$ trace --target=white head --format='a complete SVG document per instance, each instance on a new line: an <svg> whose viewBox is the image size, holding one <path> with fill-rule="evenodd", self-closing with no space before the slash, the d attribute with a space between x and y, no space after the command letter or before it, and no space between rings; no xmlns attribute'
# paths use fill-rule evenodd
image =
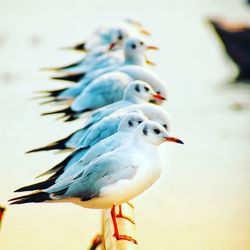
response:
<svg viewBox="0 0 250 250"><path fill-rule="evenodd" d="M127 64L128 63L133 64L140 65L144 64L145 60L145 54L144 56L145 51L150 49L155 50L159 49L158 48L154 46L147 45L145 41L143 39L139 38L131 37L126 40L124 46L124 51Z"/></svg>
<svg viewBox="0 0 250 250"><path fill-rule="evenodd" d="M120 26L122 27L117 27L112 29L111 34L111 42L109 48L109 50L119 49L123 47L126 40L130 35L128 30L124 27Z"/></svg>
<svg viewBox="0 0 250 250"><path fill-rule="evenodd" d="M171 131L171 118L169 114L166 110L159 106L152 104L147 103L143 103L138 105L138 108L143 112L145 116L147 116L149 120L151 120L155 121L159 123L169 132Z"/></svg>
<svg viewBox="0 0 250 250"><path fill-rule="evenodd" d="M129 84L124 91L123 98L123 100L129 101L133 103L138 103L147 102L153 99L164 100L165 100L165 98L154 91L150 85L145 82L140 80L135 80L137 81L133 81L130 83Z"/></svg>
<svg viewBox="0 0 250 250"><path fill-rule="evenodd" d="M134 112L124 115L124 116L120 122L119 124L118 131L131 131L131 132L135 130L138 126L140 124L144 121L148 119L147 118L142 112Z"/></svg>
<svg viewBox="0 0 250 250"><path fill-rule="evenodd" d="M144 121L137 127L134 133L134 140L135 142L139 142L148 143L154 145L159 145L167 141L172 142L183 144L181 140L171 136L163 126L157 122L153 121Z"/></svg>

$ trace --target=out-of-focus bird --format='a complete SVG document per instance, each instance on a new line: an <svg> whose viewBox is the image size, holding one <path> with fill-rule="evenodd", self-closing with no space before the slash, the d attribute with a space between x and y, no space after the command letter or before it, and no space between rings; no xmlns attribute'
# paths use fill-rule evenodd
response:
<svg viewBox="0 0 250 250"><path fill-rule="evenodd" d="M81 93L84 95L89 95L89 91L90 92L95 90L91 90L98 84L102 84L103 80L106 85L102 87L103 90L107 85L112 90L112 84L108 85L108 79L112 80L112 74L107 76L103 74L111 72L117 73L117 71L123 68L128 65L144 65L145 61L144 55L146 50L151 49L157 49L157 47L146 44L142 39L138 38L129 38L126 42L124 48L125 60L122 60L122 62L117 64L117 63L110 65L107 67L102 67L102 61L99 69L88 72L80 81L77 85L57 90L42 91L40 92L45 94L44 98L51 98L48 102L61 102L67 99L73 99L80 95ZM132 80L122 76L118 79L117 74L114 75L115 83L112 83L116 86L123 85ZM92 85L86 89L85 94L83 94L83 90L89 85ZM115 82L120 80L121 83ZM98 86L98 91L100 88L100 86ZM103 78L99 77L103 76ZM121 86L120 89L125 90L121 88Z"/></svg>
<svg viewBox="0 0 250 250"><path fill-rule="evenodd" d="M147 31L146 31L142 24L138 19L133 17L134 18L129 18L125 19L123 23L107 26L103 26L98 28L89 38L85 40L85 42L80 43L72 47L66 48L67 49L71 49L83 51L87 51L88 52L93 50L100 46L107 45L109 46L113 41L114 37L118 35L119 39L121 40L127 37L131 34L132 35L144 34L145 35L149 35L151 34Z"/></svg>

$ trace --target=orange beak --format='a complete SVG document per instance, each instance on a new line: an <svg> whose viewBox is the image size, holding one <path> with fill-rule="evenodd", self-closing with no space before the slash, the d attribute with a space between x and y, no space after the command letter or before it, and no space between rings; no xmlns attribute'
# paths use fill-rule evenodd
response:
<svg viewBox="0 0 250 250"><path fill-rule="evenodd" d="M166 100L166 98L159 94L155 94L152 96L156 99L162 100Z"/></svg>
<svg viewBox="0 0 250 250"><path fill-rule="evenodd" d="M147 45L147 50L159 50L159 48L155 46L149 45L148 47Z"/></svg>
<svg viewBox="0 0 250 250"><path fill-rule="evenodd" d="M184 144L183 141L180 140L180 139L173 137L169 137L165 138L166 141L173 142L181 144Z"/></svg>
<svg viewBox="0 0 250 250"><path fill-rule="evenodd" d="M151 36L151 33L148 31L144 29L141 29L141 33L147 36Z"/></svg>

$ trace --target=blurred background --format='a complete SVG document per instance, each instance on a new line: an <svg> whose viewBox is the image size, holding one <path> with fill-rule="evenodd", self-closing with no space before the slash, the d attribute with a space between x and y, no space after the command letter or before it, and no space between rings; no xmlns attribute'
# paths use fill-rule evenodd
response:
<svg viewBox="0 0 250 250"><path fill-rule="evenodd" d="M208 17L219 17L229 21L250 24L250 8L246 1L234 0L179 0L173 1L162 0L148 1L136 0L117 1L113 0L99 1L72 0L36 1L0 0L0 98L1 102L0 139L1 156L0 173L0 205L5 205L7 209L0 232L0 250L54 249L87 249L92 238L100 229L100 211L86 209L70 204L51 205L47 204L32 204L8 207L7 200L14 196L13 190L21 186L31 183L36 175L51 167L65 157L61 154L46 153L23 155L26 150L57 140L67 135L76 128L77 124L71 123L66 125L52 117L39 117L40 112L50 110L50 107L40 106L32 98L35 91L43 89L53 89L66 85L47 79L51 75L38 69L43 67L64 65L81 58L82 54L58 50L58 48L71 45L83 40L99 25L119 21L129 16L138 16L152 34L151 43L160 47L159 52L149 54L149 58L157 64L154 70L168 82L169 100L166 104L166 109L171 113L173 122L172 132L185 142L185 146L171 145L163 145L160 149L164 162L163 176L153 187L135 200L138 238L141 249L202 250L246 250L250 248L250 86L242 83L231 83L237 73L237 68L225 54L221 44L207 21Z"/></svg>

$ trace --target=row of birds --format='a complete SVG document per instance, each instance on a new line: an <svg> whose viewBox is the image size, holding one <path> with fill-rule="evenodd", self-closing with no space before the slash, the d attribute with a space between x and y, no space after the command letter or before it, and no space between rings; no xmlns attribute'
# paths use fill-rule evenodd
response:
<svg viewBox="0 0 250 250"><path fill-rule="evenodd" d="M166 82L146 65L153 64L146 58L145 53L148 49L156 49L156 47L148 45L144 37L148 35L140 21L134 18L127 18L122 23L98 28L84 43L76 45L73 49L82 51L86 53L83 59L71 65L49 69L64 74L51 78L69 81L75 83L66 88L41 92L46 99L43 103L64 104L66 108L42 114L63 114L62 118L67 122L78 119L83 119L83 126L69 136L43 147L31 150L29 153L33 152L53 150L65 151L74 150L64 160L38 177L49 175L47 180L20 188L15 192L34 191L29 194L11 199L11 204L20 204L34 202L71 202L85 207L98 209L111 208L111 215L114 227L114 237L118 240L127 240L136 243L135 239L127 235L121 235L118 228L116 218L121 217L128 218L122 214L122 204L127 202L139 195L152 185L159 178L161 171L161 164L158 154L158 146L165 142L174 142L183 144L184 142L170 135L170 119L168 114L161 106L167 98ZM120 207L118 215L115 207Z"/></svg>

